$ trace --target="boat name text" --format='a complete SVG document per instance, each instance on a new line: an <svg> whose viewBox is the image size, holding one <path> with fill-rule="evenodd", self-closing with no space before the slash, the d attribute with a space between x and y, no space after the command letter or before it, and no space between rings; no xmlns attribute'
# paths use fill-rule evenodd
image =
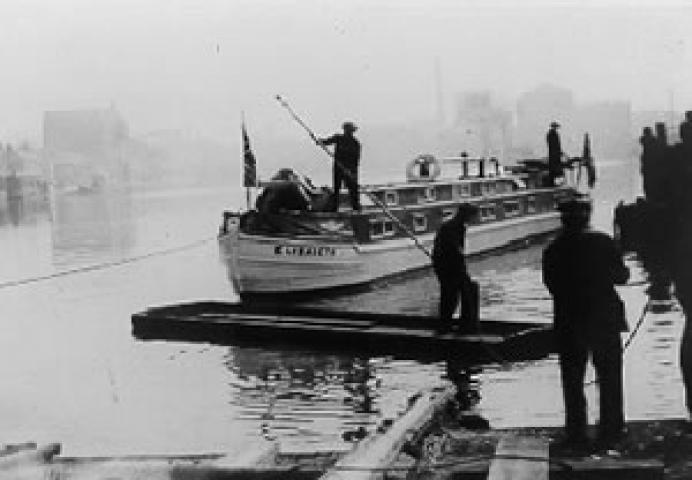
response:
<svg viewBox="0 0 692 480"><path fill-rule="evenodd" d="M274 247L274 255L295 256L301 256L322 257L329 256L331 257L336 256L336 247L320 246L288 246L278 245Z"/></svg>

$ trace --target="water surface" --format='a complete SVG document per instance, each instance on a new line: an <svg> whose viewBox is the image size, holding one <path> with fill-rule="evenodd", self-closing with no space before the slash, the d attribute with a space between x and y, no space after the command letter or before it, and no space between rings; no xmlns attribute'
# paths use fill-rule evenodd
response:
<svg viewBox="0 0 692 480"><path fill-rule="evenodd" d="M4 378L0 403L1 442L61 441L66 455L203 452L231 450L255 438L278 439L285 448L317 445L341 445L355 434L373 431L378 423L403 411L410 395L449 376L445 362L428 364L388 357L368 357L282 348L253 348L178 342L142 342L131 337L130 314L150 306L199 300L236 300L214 240L223 208L233 207L242 193L235 190L186 189L181 190L60 196L47 208L24 208L0 214L0 378ZM466 373L471 396L478 399L475 409L496 427L562 424L562 403L556 358L552 357L537 361L491 365ZM626 410L629 419L680 417L684 411L677 357L682 315L676 311L661 315L650 315L626 355ZM470 261L471 274L481 283L483 318L550 322L551 300L541 283L540 262L542 243L528 248ZM435 314L438 287L429 270L377 284L369 291L312 303L339 309ZM609 232L612 208L620 198L631 199L637 191L636 179L627 163L604 162L599 165L600 182L595 195L595 224ZM637 321L646 300L642 286L621 288L631 325ZM643 275L633 260L629 261L635 281ZM590 403L595 406L596 387L588 388ZM16 283L58 274L55 278L20 284Z"/></svg>

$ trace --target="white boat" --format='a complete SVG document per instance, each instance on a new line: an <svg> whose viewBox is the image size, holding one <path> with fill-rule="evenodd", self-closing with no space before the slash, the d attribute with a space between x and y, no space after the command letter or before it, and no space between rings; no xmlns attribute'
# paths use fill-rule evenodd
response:
<svg viewBox="0 0 692 480"><path fill-rule="evenodd" d="M313 292L367 283L377 279L428 266L435 232L442 222L454 215L459 205L465 202L477 205L480 211L467 229L465 255L483 253L555 231L560 226L557 202L578 194L572 186L543 187L545 173L539 168L529 168L530 161L521 166L506 170L494 159L472 159L465 157L437 159L426 154L409 163L406 182L361 186L362 211L354 212L347 208L347 193L340 192L340 208L338 213L310 210L263 213L256 210L225 212L219 235L220 249L227 266L229 277L241 297L262 294ZM455 165L455 175L440 176L441 165Z"/></svg>

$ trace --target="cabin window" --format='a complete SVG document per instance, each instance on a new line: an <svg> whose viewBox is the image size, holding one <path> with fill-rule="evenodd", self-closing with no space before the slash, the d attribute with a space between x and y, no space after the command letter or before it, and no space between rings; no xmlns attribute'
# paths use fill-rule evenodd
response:
<svg viewBox="0 0 692 480"><path fill-rule="evenodd" d="M384 223L379 219L370 219L370 237L373 239L382 238L384 235Z"/></svg>
<svg viewBox="0 0 692 480"><path fill-rule="evenodd" d="M527 199L527 213L533 213L537 212L537 206L536 197L534 196L528 196Z"/></svg>
<svg viewBox="0 0 692 480"><path fill-rule="evenodd" d="M467 175L470 177L476 177L480 176L480 165L478 161L471 161L473 162L468 162L468 170Z"/></svg>
<svg viewBox="0 0 692 480"><path fill-rule="evenodd" d="M506 217L513 217L518 215L521 213L520 208L519 202L515 200L510 201L505 201L503 204L504 213Z"/></svg>
<svg viewBox="0 0 692 480"><path fill-rule="evenodd" d="M471 195L471 191L470 184L466 183L455 186L458 196L463 197L467 197Z"/></svg>
<svg viewBox="0 0 692 480"><path fill-rule="evenodd" d="M455 216L457 210L455 209L443 209L442 212L442 220L443 222L448 220Z"/></svg>
<svg viewBox="0 0 692 480"><path fill-rule="evenodd" d="M414 214L413 217L413 222L414 232L423 232L427 230L427 217L423 214Z"/></svg>
<svg viewBox="0 0 692 480"><path fill-rule="evenodd" d="M495 205L491 204L487 204L485 205L481 205L479 211L480 209L480 217L481 221L493 220L497 218Z"/></svg>
<svg viewBox="0 0 692 480"><path fill-rule="evenodd" d="M495 194L496 190L494 182L486 182L482 184L482 191L483 195L490 195Z"/></svg>
<svg viewBox="0 0 692 480"><path fill-rule="evenodd" d="M437 200L437 192L435 188L433 187L428 187L424 189L422 189L419 193L419 199L424 202L429 202Z"/></svg>
<svg viewBox="0 0 692 480"><path fill-rule="evenodd" d="M386 191L385 194L385 204L388 206L394 206L398 205L398 192L394 191Z"/></svg>
<svg viewBox="0 0 692 480"><path fill-rule="evenodd" d="M372 195L365 193L360 193L359 198L361 207L369 207L374 206L377 204L373 201L373 197L378 198L374 195Z"/></svg>
<svg viewBox="0 0 692 480"><path fill-rule="evenodd" d="M394 223L392 220L385 220L383 223L383 234L385 237L389 237L394 235L395 234Z"/></svg>

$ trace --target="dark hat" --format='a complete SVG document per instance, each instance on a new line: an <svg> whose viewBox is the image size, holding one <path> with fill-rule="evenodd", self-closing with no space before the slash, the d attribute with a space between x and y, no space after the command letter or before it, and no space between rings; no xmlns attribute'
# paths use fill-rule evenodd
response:
<svg viewBox="0 0 692 480"><path fill-rule="evenodd" d="M550 127L552 128L556 128L560 126L560 124L558 122L554 121L550 123Z"/></svg>
<svg viewBox="0 0 692 480"><path fill-rule="evenodd" d="M271 178L272 181L277 181L281 180L286 181L290 181L294 180L298 178L296 173L290 168L281 168L278 172L274 174Z"/></svg>
<svg viewBox="0 0 692 480"><path fill-rule="evenodd" d="M348 121L346 122L344 122L342 126L343 130L346 131L354 132L357 130L357 126L352 122Z"/></svg>
<svg viewBox="0 0 692 480"><path fill-rule="evenodd" d="M591 202L587 199L580 199L576 198L574 199L564 200L558 204L557 208L560 213L564 216L588 216L591 214L592 208Z"/></svg>
<svg viewBox="0 0 692 480"><path fill-rule="evenodd" d="M479 209L476 205L469 203L463 203L459 205L459 206L455 216L456 217L463 220L466 220L471 218L478 213Z"/></svg>

